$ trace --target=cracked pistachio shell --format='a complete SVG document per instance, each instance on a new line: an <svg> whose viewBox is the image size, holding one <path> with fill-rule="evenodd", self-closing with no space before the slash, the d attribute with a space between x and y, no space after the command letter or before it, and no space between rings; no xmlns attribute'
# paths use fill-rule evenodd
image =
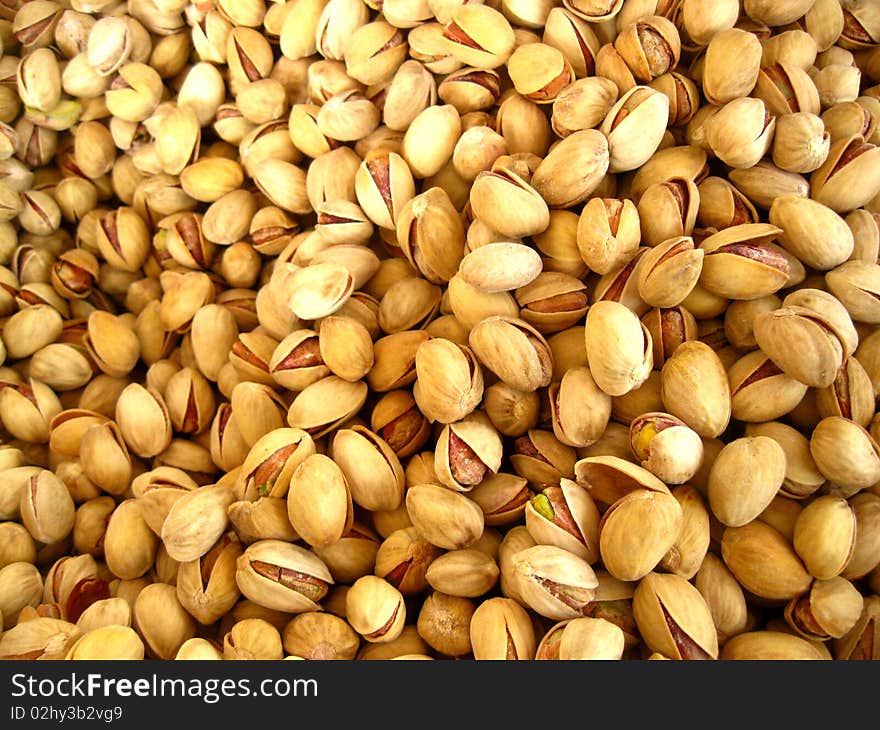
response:
<svg viewBox="0 0 880 730"><path fill-rule="evenodd" d="M789 541L776 529L758 519L739 527L727 527L724 531L721 542L722 559L744 589L757 596L770 600L788 600L804 593L810 586L812 578Z"/></svg>
<svg viewBox="0 0 880 730"><path fill-rule="evenodd" d="M610 574L619 580L630 581L638 580L652 571L674 545L681 531L683 515L679 502L670 493L646 489L636 489L612 504L603 516L599 526L599 546L603 564Z"/></svg>
<svg viewBox="0 0 880 730"><path fill-rule="evenodd" d="M530 500L525 507L525 523L529 533L538 544L554 545L580 557L590 564L596 563L599 556L598 544L600 515L597 507L588 490L571 480L563 478L558 486L549 486Z"/></svg>
<svg viewBox="0 0 880 730"><path fill-rule="evenodd" d="M640 581L633 594L633 610L639 632L649 648L671 659L716 659L718 655L718 638L709 606L696 587L681 576L651 572Z"/></svg>
<svg viewBox="0 0 880 730"><path fill-rule="evenodd" d="M300 391L312 384L331 374L330 369L323 360L320 350L319 334L310 329L298 329L288 335L278 343L269 362L270 373L277 384L292 391Z"/></svg>
<svg viewBox="0 0 880 730"><path fill-rule="evenodd" d="M357 425L351 428L338 430L332 441L332 456L343 472L354 502L365 509L373 511L394 510L402 504L405 486L405 475L400 461L386 441L365 427Z"/></svg>
<svg viewBox="0 0 880 730"><path fill-rule="evenodd" d="M516 552L512 559L513 578L519 594L529 607L541 615L555 620L582 617L586 608L593 600L598 581L594 571L584 559L555 545L539 545Z"/></svg>
<svg viewBox="0 0 880 730"><path fill-rule="evenodd" d="M609 506L630 493L639 490L654 491L669 494L669 489L664 483L648 470L632 462L616 456L608 455L583 457L574 464L574 471L577 482L588 489L592 497L601 504Z"/></svg>
<svg viewBox="0 0 880 730"><path fill-rule="evenodd" d="M614 47L631 72L636 81L647 83L675 67L679 61L681 50L681 42L678 30L670 20L660 15L647 15L624 26L614 41Z"/></svg>
<svg viewBox="0 0 880 730"><path fill-rule="evenodd" d="M840 639L856 625L864 607L864 598L858 590L850 581L840 577L824 580L815 580L808 593L789 602L785 609L785 621L799 634L809 640L826 641L831 638Z"/></svg>
<svg viewBox="0 0 880 730"><path fill-rule="evenodd" d="M821 580L826 580L841 574L845 569L855 550L857 522L856 516L850 504L840 496L828 494L817 497L804 507L794 524L793 547L811 575Z"/></svg>
<svg viewBox="0 0 880 730"><path fill-rule="evenodd" d="M208 625L219 619L229 611L240 597L240 592L235 582L236 562L245 548L238 540L233 538L230 533L223 537L201 558L179 564L176 586L177 597L182 606L203 625Z"/></svg>
<svg viewBox="0 0 880 730"><path fill-rule="evenodd" d="M599 129L607 138L609 159L608 172L617 173L635 170L646 162L657 151L665 131L669 115L669 100L666 95L648 86L635 86L621 96L619 100L611 107Z"/></svg>
<svg viewBox="0 0 880 730"><path fill-rule="evenodd" d="M823 388L832 384L849 350L842 340L834 323L822 314L801 306L793 305L760 314L754 319L754 332L758 345L782 371L810 387Z"/></svg>
<svg viewBox="0 0 880 730"><path fill-rule="evenodd" d="M745 355L730 366L728 373L731 393L732 415L734 419L749 422L763 422L780 418L795 408L807 393L807 386L782 372L762 351L756 350Z"/></svg>
<svg viewBox="0 0 880 730"><path fill-rule="evenodd" d="M578 219L577 236L577 245L582 259L592 271L604 275L624 266L630 262L638 249L641 240L640 217L635 205L630 199L602 198L591 198L584 206Z"/></svg>
<svg viewBox="0 0 880 730"><path fill-rule="evenodd" d="M235 484L236 493L247 499L255 500L262 496L283 498L287 493L292 475L297 468L316 451L314 441L308 433L298 428L276 428L267 432L254 442L241 465Z"/></svg>
<svg viewBox="0 0 880 730"><path fill-rule="evenodd" d="M163 523L172 505L187 492L198 488L197 484L186 472L174 467L161 466L137 476L131 483L131 491L141 506L141 515L153 532L160 536Z"/></svg>
<svg viewBox="0 0 880 730"><path fill-rule="evenodd" d="M552 376L552 353L544 337L532 326L520 319L497 315L486 317L471 330L468 341L473 352L481 363L509 385L521 391L534 391L549 384Z"/></svg>
<svg viewBox="0 0 880 730"><path fill-rule="evenodd" d="M674 416L660 412L648 412L638 416L631 421L629 429L629 444L633 454L640 460L641 466L651 472L666 484L684 484L696 474L702 464L704 451L702 441L697 433L690 428L682 421Z"/></svg>
<svg viewBox="0 0 880 730"><path fill-rule="evenodd" d="M535 630L530 616L522 606L511 598L494 597L484 601L478 606L471 619L470 635L474 659L515 660L531 660L535 657L536 643Z"/></svg>
<svg viewBox="0 0 880 730"><path fill-rule="evenodd" d="M827 658L810 642L796 635L779 631L763 630L742 633L729 640L722 649L719 658L725 660L821 660Z"/></svg>
<svg viewBox="0 0 880 730"><path fill-rule="evenodd" d="M481 68L492 69L505 64L515 49L515 35L509 21L500 11L486 5L461 5L452 12L450 20L444 24L443 36L447 41L448 51L465 65Z"/></svg>
<svg viewBox="0 0 880 730"><path fill-rule="evenodd" d="M641 197L638 206L644 242L655 247L668 239L692 234L700 205L700 190L692 179L674 178L667 181L650 186Z"/></svg>
<svg viewBox="0 0 880 730"><path fill-rule="evenodd" d="M862 611L855 624L847 634L833 642L834 654L837 659L867 660L877 658L877 632L880 627L877 620L880 607L880 597L873 595L864 598Z"/></svg>
<svg viewBox="0 0 880 730"><path fill-rule="evenodd" d="M767 507L782 485L785 476L786 456L781 446L774 440L765 436L739 438L725 445L716 457L709 472L708 499L713 513L724 525L738 527L752 521Z"/></svg>
<svg viewBox="0 0 880 730"><path fill-rule="evenodd" d="M880 159L880 148L867 142L860 134L840 138L832 143L828 156L823 164L810 175L810 197L817 202L827 206L840 215L865 205L880 192L880 169L877 164Z"/></svg>
<svg viewBox="0 0 880 730"><path fill-rule="evenodd" d="M154 389L145 387L137 383L131 383L124 388L116 403L116 419L120 432L128 447L137 455L146 458L156 456L167 448L172 438L172 425L164 398Z"/></svg>
<svg viewBox="0 0 880 730"><path fill-rule="evenodd" d="M538 166L531 178L531 185L544 200L549 207L556 208L572 207L582 202L598 188L609 169L610 159L610 152L608 140L600 131L592 129L578 131L566 137L552 148Z"/></svg>
<svg viewBox="0 0 880 730"><path fill-rule="evenodd" d="M246 598L263 607L288 613L301 613L320 609L320 602L326 595L333 581L327 567L314 553L291 543L269 539L252 543L237 560L236 583Z"/></svg>
<svg viewBox="0 0 880 730"><path fill-rule="evenodd" d="M613 301L598 301L588 309L585 326L585 343L589 367L596 384L608 395L621 396L637 388L647 380L653 365L653 348L651 335L635 314L623 304Z"/></svg>
<svg viewBox="0 0 880 730"><path fill-rule="evenodd" d="M231 525L242 542L246 544L250 544L265 539L275 539L291 542L298 540L298 536L291 526L287 513L286 499L282 498L270 497L261 497L255 501L241 500L232 503L227 510Z"/></svg>
<svg viewBox="0 0 880 730"><path fill-rule="evenodd" d="M655 307L670 308L682 303L695 287L700 276L704 257L704 250L695 247L693 239L689 236L680 236L665 240L645 253L637 277L639 295L648 305Z"/></svg>
<svg viewBox="0 0 880 730"><path fill-rule="evenodd" d="M552 412L552 422L554 434L564 444L577 447L585 447L597 441L605 431L611 415L612 402L611 397L598 386L589 368L585 366L578 366L567 369L559 383L552 383L547 390Z"/></svg>
<svg viewBox="0 0 880 730"><path fill-rule="evenodd" d="M124 320L108 312L97 310L91 313L88 318L87 334L83 337L83 343L98 366L104 373L113 377L123 377L133 370L137 363L140 352L140 346L137 336Z"/></svg>
<svg viewBox="0 0 880 730"><path fill-rule="evenodd" d="M706 237L699 246L705 253L699 284L710 292L719 296L740 300L751 300L774 293L788 283L792 267L783 252L771 244L772 239L784 232L779 226L760 223L746 223L727 227Z"/></svg>
<svg viewBox="0 0 880 730"><path fill-rule="evenodd" d="M464 253L465 233L462 219L446 192L440 187L431 187L407 201L401 211L396 227L397 242L410 264L424 275L428 281L434 284L445 284L456 274Z"/></svg>
<svg viewBox="0 0 880 730"><path fill-rule="evenodd" d="M469 493L469 497L480 506L484 514L484 521L487 526L507 525L519 520L532 493L525 478L504 472L487 476Z"/></svg>
<svg viewBox="0 0 880 730"><path fill-rule="evenodd" d="M781 233L778 238L780 244L804 263L812 268L824 271L835 268L849 259L854 249L854 238L851 230L842 217L825 205L811 199L789 194L778 197L774 200L769 212L769 221L781 229Z"/></svg>
<svg viewBox="0 0 880 730"><path fill-rule="evenodd" d="M356 580L346 595L346 618L349 623L363 638L372 643L388 643L398 638L403 630L406 618L406 607L403 596L393 585L383 578L367 574Z"/></svg>
<svg viewBox="0 0 880 730"><path fill-rule="evenodd" d="M0 635L0 658L18 660L63 659L71 647L81 635L81 631L72 623L55 618L39 617L18 624Z"/></svg>
<svg viewBox="0 0 880 730"><path fill-rule="evenodd" d="M579 617L559 622L548 630L536 649L536 660L621 660L625 647L625 636L623 630L615 624L603 618Z"/></svg>
<svg viewBox="0 0 880 730"><path fill-rule="evenodd" d="M47 544L53 544L65 538L73 529L75 518L75 506L66 485L54 474L47 470L43 470L31 476L21 491L19 505L21 522L36 541Z"/></svg>
<svg viewBox="0 0 880 730"><path fill-rule="evenodd" d="M305 459L292 474L287 499L288 514L292 527L305 542L314 547L325 548L337 542L350 529L353 519L352 498L343 471L333 460L321 454L313 454Z"/></svg>
<svg viewBox="0 0 880 730"><path fill-rule="evenodd" d="M166 550L171 558L180 562L194 560L205 554L217 541L226 529L228 524L227 508L234 500L232 489L225 485L217 484L198 488L186 493L172 505L162 525L161 537Z"/></svg>
<svg viewBox="0 0 880 730"><path fill-rule="evenodd" d="M541 43L534 43L520 46L513 52L508 62L508 71L518 93L530 100L540 104L552 103L561 90L575 79L574 70L561 51L552 45Z"/></svg>
<svg viewBox="0 0 880 730"><path fill-rule="evenodd" d="M661 373L661 393L664 405L668 412L678 417L701 436L711 438L717 437L726 430L730 420L731 410L729 385L727 375L717 354L706 344L696 340L682 343L664 364Z"/></svg>
<svg viewBox="0 0 880 730"><path fill-rule="evenodd" d="M467 491L482 482L486 476L497 473L500 468L503 455L503 448L500 435L484 413L476 412L457 422L447 424L440 433L435 446L434 466L437 477L442 484L457 491Z"/></svg>
<svg viewBox="0 0 880 730"><path fill-rule="evenodd" d="M330 375L308 386L298 394L291 404L287 416L287 422L289 426L307 431L313 438L319 438L333 430L358 412L365 402L369 388L362 380L352 383L334 375Z"/></svg>
<svg viewBox="0 0 880 730"><path fill-rule="evenodd" d="M856 261L847 261L826 274L826 284L830 290L844 305L854 321L872 324L880 323L880 307L876 296L880 290L880 266L872 262Z"/></svg>
<svg viewBox="0 0 880 730"><path fill-rule="evenodd" d="M543 194L513 170L505 166L498 166L490 170L484 170L477 174L469 193L469 201L473 215L499 234L512 239L517 239L538 234L546 230L549 225L549 202Z"/></svg>
<svg viewBox="0 0 880 730"><path fill-rule="evenodd" d="M379 149L369 153L359 166L355 175L355 189L357 200L363 211L376 226L394 230L405 204L415 196L415 188L412 174L405 160L395 152L384 149Z"/></svg>
<svg viewBox="0 0 880 730"><path fill-rule="evenodd" d="M706 138L711 149L722 162L733 168L751 168L769 151L771 145L777 119L769 113L763 101L752 97L740 97L727 103L707 121Z"/></svg>
<svg viewBox="0 0 880 730"><path fill-rule="evenodd" d="M451 550L471 547L483 534L484 516L480 507L473 501L464 495L439 485L431 484L412 485L407 491L405 500L407 511L412 522L424 539L439 547Z"/></svg>

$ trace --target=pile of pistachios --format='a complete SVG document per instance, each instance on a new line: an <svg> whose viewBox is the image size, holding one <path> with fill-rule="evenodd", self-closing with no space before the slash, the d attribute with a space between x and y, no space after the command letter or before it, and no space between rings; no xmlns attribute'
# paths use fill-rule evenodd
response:
<svg viewBox="0 0 880 730"><path fill-rule="evenodd" d="M875 659L880 653L880 2L863 0L0 0L0 659Z"/></svg>

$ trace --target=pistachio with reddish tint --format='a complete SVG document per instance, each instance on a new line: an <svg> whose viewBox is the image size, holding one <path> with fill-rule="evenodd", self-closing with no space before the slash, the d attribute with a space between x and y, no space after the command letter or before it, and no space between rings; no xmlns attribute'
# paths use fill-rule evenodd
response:
<svg viewBox="0 0 880 730"><path fill-rule="evenodd" d="M515 44L515 36L512 28L506 17L500 12L488 6L478 5L462 5L453 11L449 21L444 24L443 35L447 42L449 52L464 64L478 68L493 69L507 62L514 50Z"/></svg>
<svg viewBox="0 0 880 730"><path fill-rule="evenodd" d="M239 470L235 484L237 492L246 499L255 501L261 497L286 497L292 476L297 467L316 452L314 441L308 433L299 428L278 428L270 431L257 440L251 447Z"/></svg>
<svg viewBox="0 0 880 730"><path fill-rule="evenodd" d="M521 518L529 500L533 494L529 488L527 479L518 475L500 472L485 477L480 483L470 491L468 495L482 509L484 516L484 522L487 527L512 524Z"/></svg>
<svg viewBox="0 0 880 730"><path fill-rule="evenodd" d="M671 659L691 660L696 659L709 660L718 658L718 645L717 634L709 607L697 588L680 576L669 574L651 573L639 582L633 597L633 609L638 629L649 648Z"/></svg>
<svg viewBox="0 0 880 730"><path fill-rule="evenodd" d="M699 284L714 294L732 299L743 300L756 299L776 292L787 283L790 272L790 264L783 252L771 245L772 239L783 233L783 229L773 225L756 223L732 226L706 237L699 245L705 254Z"/></svg>
<svg viewBox="0 0 880 730"><path fill-rule="evenodd" d="M534 496L527 504L525 510L525 522L530 534L538 544L554 545L582 558L589 564L595 563L599 558L598 544L600 515L597 507L588 491L572 480L561 479L559 486L550 486Z"/></svg>
<svg viewBox="0 0 880 730"><path fill-rule="evenodd" d="M535 631L530 616L518 602L510 598L500 597L493 597L484 601L478 606L471 619L470 636L474 658L478 660L488 659L501 660L530 660L534 658L536 647Z"/></svg>
<svg viewBox="0 0 880 730"><path fill-rule="evenodd" d="M690 428L680 419L670 414L659 412L650 412L641 415L631 421L629 428L630 445L633 453L640 461L641 465L667 484L683 484L693 477L702 464L704 451L702 441L697 433Z"/></svg>
<svg viewBox="0 0 880 730"><path fill-rule="evenodd" d="M598 581L593 570L583 558L556 546L539 544L516 553L512 558L513 579L519 594L529 607L541 615L552 619L561 620L583 616L586 608L593 600Z"/></svg>
<svg viewBox="0 0 880 730"><path fill-rule="evenodd" d="M728 371L731 395L731 409L732 417L738 420L748 422L761 422L772 421L785 415L795 408L807 393L807 386L786 374L761 351L757 350L745 355L734 363Z"/></svg>
<svg viewBox="0 0 880 730"><path fill-rule="evenodd" d="M453 490L467 492L482 482L487 476L497 473L500 468L503 455L503 448L500 436L486 416L478 412L445 426L438 437L435 448L434 467L437 477L441 483Z"/></svg>
<svg viewBox="0 0 880 730"><path fill-rule="evenodd" d="M235 580L243 595L256 604L265 608L288 613L300 613L316 610L334 582L324 563L314 554L300 546L278 540L269 539L253 542L237 560Z"/></svg>
<svg viewBox="0 0 880 730"><path fill-rule="evenodd" d="M379 149L370 152L359 166L355 178L355 191L358 204L373 223L381 228L394 229L405 205L416 194L412 174L406 162L399 154L389 150Z"/></svg>

